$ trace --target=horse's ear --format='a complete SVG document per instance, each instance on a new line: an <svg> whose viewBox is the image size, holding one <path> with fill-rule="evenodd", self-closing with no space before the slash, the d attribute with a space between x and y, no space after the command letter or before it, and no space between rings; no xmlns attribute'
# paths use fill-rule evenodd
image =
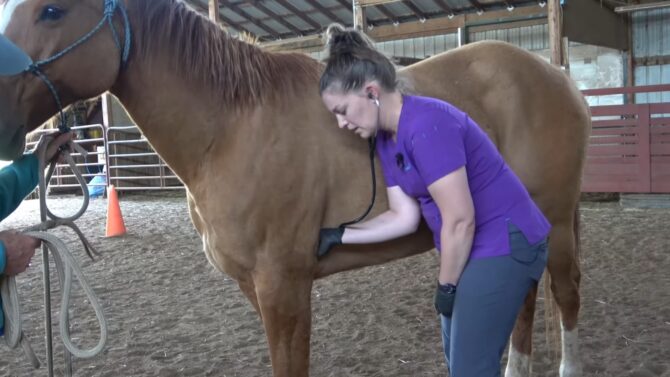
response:
<svg viewBox="0 0 670 377"><path fill-rule="evenodd" d="M19 74L27 70L33 62L31 58L21 49L3 35L0 33L0 56L4 57L0 61L0 76L10 76Z"/></svg>

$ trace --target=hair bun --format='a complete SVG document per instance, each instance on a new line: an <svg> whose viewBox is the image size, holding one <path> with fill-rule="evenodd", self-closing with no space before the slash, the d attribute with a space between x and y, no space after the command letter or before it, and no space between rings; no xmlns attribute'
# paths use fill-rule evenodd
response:
<svg viewBox="0 0 670 377"><path fill-rule="evenodd" d="M338 23L334 23L328 26L325 36L327 49L330 55L334 55L342 53L350 53L360 48L373 48L373 45L371 41L359 31L355 29L347 28Z"/></svg>
<svg viewBox="0 0 670 377"><path fill-rule="evenodd" d="M330 43L333 39L338 37L346 33L346 28L342 25L338 23L333 23L328 26L328 27L325 34L326 43L330 44Z"/></svg>

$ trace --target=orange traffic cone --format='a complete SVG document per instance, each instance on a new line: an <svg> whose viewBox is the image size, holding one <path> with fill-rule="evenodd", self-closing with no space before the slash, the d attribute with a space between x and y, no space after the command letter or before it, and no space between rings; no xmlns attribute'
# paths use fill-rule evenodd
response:
<svg viewBox="0 0 670 377"><path fill-rule="evenodd" d="M107 218L106 237L112 237L124 235L126 232L126 230L118 200L118 196L114 186L110 185L107 191L108 201Z"/></svg>

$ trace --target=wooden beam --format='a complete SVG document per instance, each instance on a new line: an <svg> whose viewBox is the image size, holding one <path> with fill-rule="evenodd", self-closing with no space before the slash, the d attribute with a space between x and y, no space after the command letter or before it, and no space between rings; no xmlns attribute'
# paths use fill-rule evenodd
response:
<svg viewBox="0 0 670 377"><path fill-rule="evenodd" d="M527 26L535 22L539 24L546 21L547 9L537 6L517 7L512 13L506 10L490 11L481 15L471 14L466 15L462 14L452 18L444 17L427 20L423 23L416 21L401 23L396 26L392 25L377 26L366 33L376 41L396 40L417 37L456 33L459 27L468 27L475 31L486 27L507 28ZM294 38L260 44L270 50L277 51L281 50L288 51L317 51L323 47L320 35L313 35L302 38Z"/></svg>
<svg viewBox="0 0 670 377"><path fill-rule="evenodd" d="M467 26L472 27L478 26L511 22L547 17L547 9L538 5L531 5L533 6L516 7L511 13L505 9L486 12L480 15L472 13L468 14L465 14Z"/></svg>
<svg viewBox="0 0 670 377"><path fill-rule="evenodd" d="M402 0L357 0L358 4L363 7L374 6L382 4L394 3Z"/></svg>
<svg viewBox="0 0 670 377"><path fill-rule="evenodd" d="M218 0L209 0L209 18L214 22L218 24L219 22L220 17Z"/></svg>
<svg viewBox="0 0 670 377"><path fill-rule="evenodd" d="M550 56L550 61L552 64L560 66L562 61L562 31L561 8L559 0L548 0L548 14L549 34Z"/></svg>
<svg viewBox="0 0 670 377"><path fill-rule="evenodd" d="M460 28L465 26L466 17L462 14L451 19L447 17L431 19L427 20L423 23L418 21L412 22L401 23L397 25L387 25L375 27L368 33L370 37L377 41L384 41L396 39L403 39L422 36L442 34L455 33Z"/></svg>
<svg viewBox="0 0 670 377"><path fill-rule="evenodd" d="M416 21L401 23L397 25L385 25L376 27L368 33L372 38L378 41L383 41L397 39L401 39L442 34L456 33L459 27L463 28L465 27L472 28L490 25L496 25L502 28L501 24L506 24L512 22L518 22L536 19L545 18L547 14L547 8L536 5L531 6L517 7L514 11L510 12L505 9L486 12L480 15L476 14L460 14L452 18L444 17L429 19L424 22Z"/></svg>
<svg viewBox="0 0 670 377"><path fill-rule="evenodd" d="M613 10L617 13L623 13L647 10L659 9L663 8L670 7L670 2L666 0L667 1L662 1L651 3L641 4L629 5L617 7Z"/></svg>
<svg viewBox="0 0 670 377"><path fill-rule="evenodd" d="M317 48L323 48L323 43L322 36L317 34L308 36L268 42L260 43L261 47L269 51L302 51Z"/></svg>
<svg viewBox="0 0 670 377"><path fill-rule="evenodd" d="M517 28L534 26L547 24L547 18L537 18L539 19L534 19L519 21L513 21L500 24L493 24L481 26L474 26L469 29L471 33L479 33L494 30L500 30L513 29Z"/></svg>

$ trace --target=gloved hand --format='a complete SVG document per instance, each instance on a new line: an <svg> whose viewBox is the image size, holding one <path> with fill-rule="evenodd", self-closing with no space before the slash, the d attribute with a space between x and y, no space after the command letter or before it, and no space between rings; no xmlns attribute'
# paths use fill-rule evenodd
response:
<svg viewBox="0 0 670 377"><path fill-rule="evenodd" d="M319 243L317 251L317 258L321 258L327 254L333 246L342 244L342 236L344 232L345 227L340 227L336 228L321 228L319 238Z"/></svg>
<svg viewBox="0 0 670 377"><path fill-rule="evenodd" d="M442 285L438 281L435 293L434 302L435 308L438 313L443 315L447 317L451 317L453 310L456 292L456 286L449 284Z"/></svg>

